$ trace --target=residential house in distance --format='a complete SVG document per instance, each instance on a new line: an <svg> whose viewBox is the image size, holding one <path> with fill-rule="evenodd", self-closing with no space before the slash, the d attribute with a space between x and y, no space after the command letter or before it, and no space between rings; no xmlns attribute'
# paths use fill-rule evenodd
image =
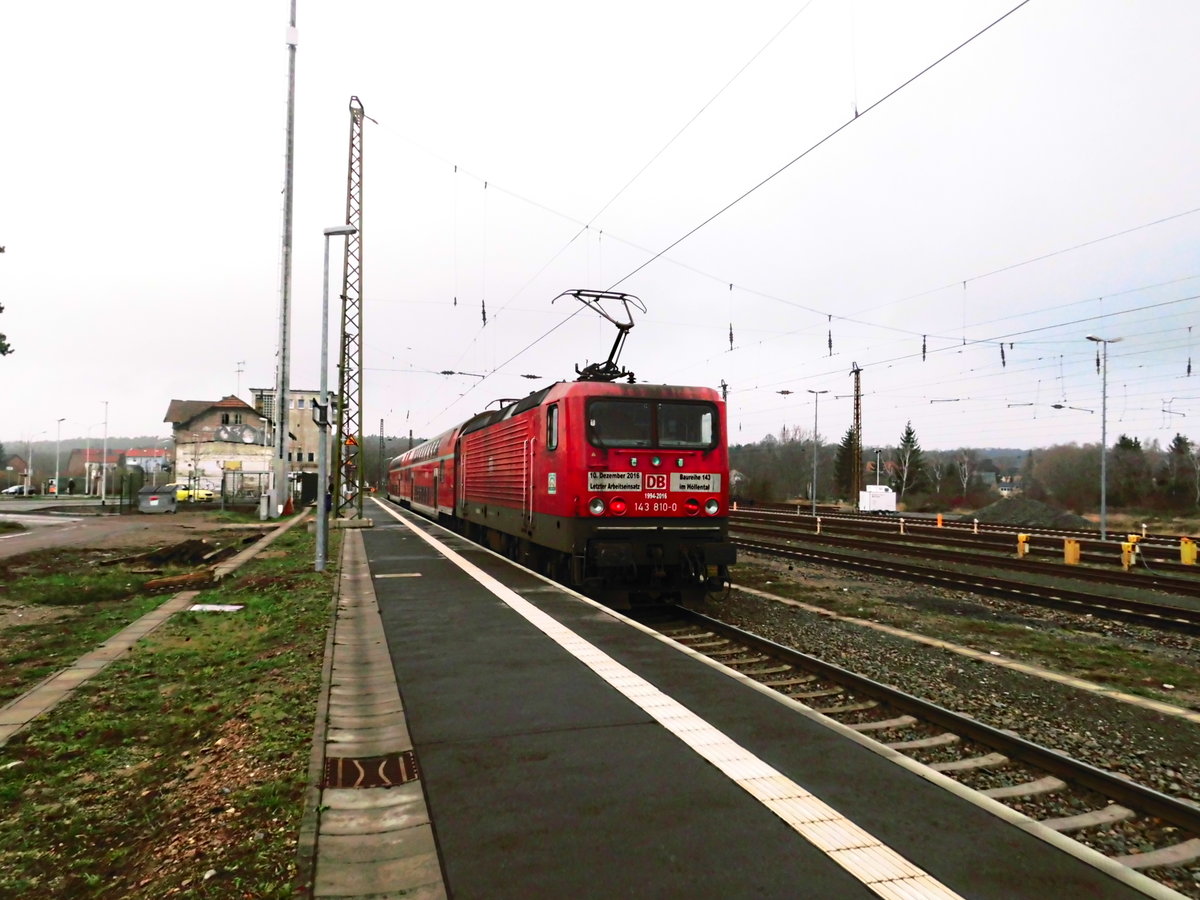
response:
<svg viewBox="0 0 1200 900"><path fill-rule="evenodd" d="M243 400L230 394L218 401L171 399L164 421L172 424L174 443L173 473L174 480L213 490L225 489L228 493L259 493L264 488L273 457L273 449L268 438L269 421Z"/></svg>
<svg viewBox="0 0 1200 900"><path fill-rule="evenodd" d="M24 484L28 468L26 460L18 455L11 455L3 461L3 485L2 489L18 484Z"/></svg>
<svg viewBox="0 0 1200 900"><path fill-rule="evenodd" d="M105 473L111 473L125 464L124 454L132 451L111 451L105 456L102 447L89 448L72 450L62 474L69 481L63 485L64 493L101 494L101 479ZM107 490L111 493L113 485L111 474Z"/></svg>

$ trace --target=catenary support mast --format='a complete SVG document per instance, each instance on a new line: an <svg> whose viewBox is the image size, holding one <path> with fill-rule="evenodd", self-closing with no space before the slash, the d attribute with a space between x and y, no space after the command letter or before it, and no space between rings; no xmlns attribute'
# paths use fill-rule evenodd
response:
<svg viewBox="0 0 1200 900"><path fill-rule="evenodd" d="M362 305L363 225L363 145L364 109L358 98L354 95L350 101L350 128L346 215L345 222L358 230L346 239L342 299L342 320L334 478L334 500L337 517L362 519L364 489L362 416L363 394L362 371L362 345L363 311Z"/></svg>

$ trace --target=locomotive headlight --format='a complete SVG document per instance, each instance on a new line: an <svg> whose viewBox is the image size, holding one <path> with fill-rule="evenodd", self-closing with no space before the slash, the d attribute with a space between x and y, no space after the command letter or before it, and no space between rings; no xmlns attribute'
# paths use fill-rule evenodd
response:
<svg viewBox="0 0 1200 900"><path fill-rule="evenodd" d="M719 510L719 504L718 500L714 498L711 498L706 501L704 508L706 514L711 516L716 515Z"/></svg>
<svg viewBox="0 0 1200 900"><path fill-rule="evenodd" d="M618 497L611 500L609 504L610 512L616 515L624 515L627 510L627 504L624 499Z"/></svg>
<svg viewBox="0 0 1200 900"><path fill-rule="evenodd" d="M661 465L661 458L657 456L653 456L651 459L651 465L657 467Z"/></svg>
<svg viewBox="0 0 1200 900"><path fill-rule="evenodd" d="M687 515L694 516L698 514L700 510L700 503L698 499L693 497L687 500L684 505L684 509Z"/></svg>
<svg viewBox="0 0 1200 900"><path fill-rule="evenodd" d="M597 516L603 515L605 511L605 503L600 497L593 497L589 503L589 511L592 515Z"/></svg>

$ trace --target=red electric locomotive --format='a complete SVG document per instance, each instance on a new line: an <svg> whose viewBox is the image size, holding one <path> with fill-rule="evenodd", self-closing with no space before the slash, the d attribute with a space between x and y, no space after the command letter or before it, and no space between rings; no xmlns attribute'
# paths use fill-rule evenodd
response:
<svg viewBox="0 0 1200 900"><path fill-rule="evenodd" d="M615 323L621 332L607 362L585 368L576 382L559 382L497 410L484 412L391 461L387 494L393 500L446 523L471 538L609 604L624 607L637 600L696 599L727 584L736 552L728 537L728 461L723 400L710 388L610 382L616 377L633 375L616 367L616 358L631 324L616 321L599 307L599 300L639 301L629 295L574 290L571 294Z"/></svg>

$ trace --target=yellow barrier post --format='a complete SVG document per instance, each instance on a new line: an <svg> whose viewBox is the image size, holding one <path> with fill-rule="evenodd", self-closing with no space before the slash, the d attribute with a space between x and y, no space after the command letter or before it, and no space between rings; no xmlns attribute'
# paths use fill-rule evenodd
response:
<svg viewBox="0 0 1200 900"><path fill-rule="evenodd" d="M903 518L899 518L899 534L904 536L905 532L904 527L905 523Z"/></svg>
<svg viewBox="0 0 1200 900"><path fill-rule="evenodd" d="M939 513L937 516L937 527L939 528L943 527L943 515Z"/></svg>
<svg viewBox="0 0 1200 900"><path fill-rule="evenodd" d="M1197 547L1195 542L1191 539L1187 537L1181 537L1180 548L1180 558L1181 564L1193 566L1197 564Z"/></svg>
<svg viewBox="0 0 1200 900"><path fill-rule="evenodd" d="M821 531L821 518L818 516L816 519L816 534L820 535Z"/></svg>
<svg viewBox="0 0 1200 900"><path fill-rule="evenodd" d="M978 534L979 532L979 527L978 519L974 519L974 534Z"/></svg>
<svg viewBox="0 0 1200 900"><path fill-rule="evenodd" d="M1136 543L1128 541L1121 543L1122 552L1121 559L1124 570L1128 572L1132 567L1136 553Z"/></svg>
<svg viewBox="0 0 1200 900"><path fill-rule="evenodd" d="M1064 539L1064 563L1068 565L1076 565L1080 564L1080 544L1078 540L1074 539Z"/></svg>
<svg viewBox="0 0 1200 900"><path fill-rule="evenodd" d="M1029 550L1028 542L1029 540L1029 534L1017 534L1017 558L1023 558L1028 554Z"/></svg>

